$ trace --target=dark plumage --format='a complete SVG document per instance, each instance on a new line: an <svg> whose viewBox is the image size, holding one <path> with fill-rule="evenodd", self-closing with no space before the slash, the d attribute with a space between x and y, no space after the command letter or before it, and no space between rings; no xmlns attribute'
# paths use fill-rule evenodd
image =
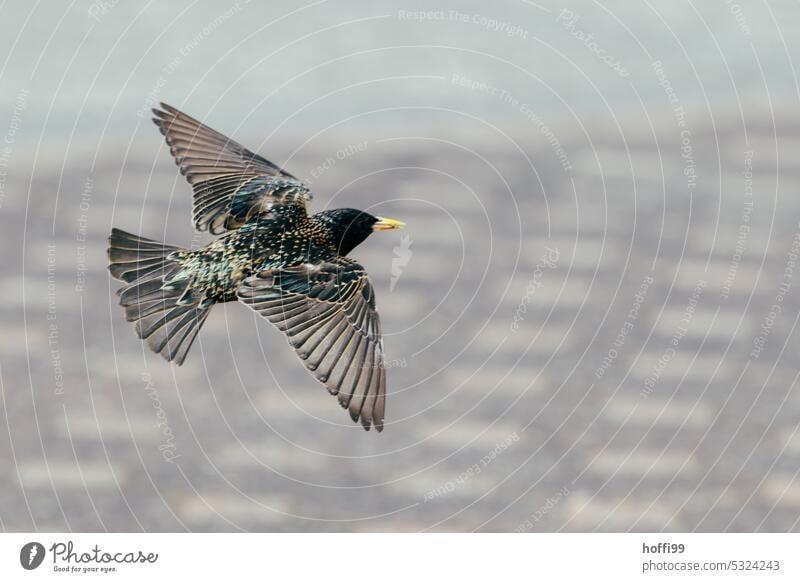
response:
<svg viewBox="0 0 800 582"><path fill-rule="evenodd" d="M288 172L176 109L162 103L153 120L164 135L178 166L194 189L193 214L195 229L223 235L200 250L187 250L113 229L108 250L111 276L128 283L117 292L129 322L134 322L137 335L166 360L181 364L214 303L237 300L251 307L284 332L304 363L364 428L383 429L386 380L379 318L375 306L374 293L362 265L345 256L376 230L399 228L402 223L353 209L338 209L307 216L306 205L312 198L308 188Z"/></svg>

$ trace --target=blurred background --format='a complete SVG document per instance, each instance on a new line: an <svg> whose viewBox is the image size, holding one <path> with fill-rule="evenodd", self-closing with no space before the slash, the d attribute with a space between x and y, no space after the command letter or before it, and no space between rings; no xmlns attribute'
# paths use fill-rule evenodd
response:
<svg viewBox="0 0 800 582"><path fill-rule="evenodd" d="M62 5L9 0L0 8L0 223L2 229L0 371L0 528L6 530L121 531L792 531L800 529L800 390L798 386L800 239L798 76L793 58L800 49L797 2L524 1L357 2L349 0L247 2L82 0ZM137 340L117 303L104 249L112 226L194 249L211 239L191 230L191 193L150 120L149 109L160 100L175 105L303 178L315 192L313 211L349 205L407 221L407 230L373 237L352 254L370 271L382 317L389 375L388 425L382 434L360 430L305 370L280 333L238 303L215 307L182 369L168 365Z"/></svg>

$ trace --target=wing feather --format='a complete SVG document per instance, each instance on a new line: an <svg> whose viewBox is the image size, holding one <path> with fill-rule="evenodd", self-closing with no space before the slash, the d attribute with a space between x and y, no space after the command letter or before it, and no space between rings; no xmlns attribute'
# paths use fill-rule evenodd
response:
<svg viewBox="0 0 800 582"><path fill-rule="evenodd" d="M306 366L319 381L325 384L330 393L338 396L339 403L367 430L373 425L380 432L384 424L386 378L379 318L375 307L373 291L363 267L351 259L335 257L316 265L300 265L276 271L266 271L246 280L238 292L239 300L248 305L286 334L290 343Z"/></svg>
<svg viewBox="0 0 800 582"><path fill-rule="evenodd" d="M153 109L155 123L164 136L176 163L194 191L193 218L196 230L218 234L239 228L253 216L267 213L276 205L298 205L305 211L306 203L312 198L309 189L295 177L276 165L195 119L162 102L161 109Z"/></svg>

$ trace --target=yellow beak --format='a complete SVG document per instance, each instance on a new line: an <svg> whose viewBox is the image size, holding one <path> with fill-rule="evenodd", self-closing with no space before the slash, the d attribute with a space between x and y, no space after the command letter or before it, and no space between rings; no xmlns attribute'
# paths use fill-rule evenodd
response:
<svg viewBox="0 0 800 582"><path fill-rule="evenodd" d="M401 221L389 218L379 217L375 217L379 220L371 226L373 230L379 230L400 229L406 225Z"/></svg>

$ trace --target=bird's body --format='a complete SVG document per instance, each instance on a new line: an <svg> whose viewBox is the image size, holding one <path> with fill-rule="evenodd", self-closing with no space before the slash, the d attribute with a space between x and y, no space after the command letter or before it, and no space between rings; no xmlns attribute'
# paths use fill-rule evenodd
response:
<svg viewBox="0 0 800 582"><path fill-rule="evenodd" d="M314 264L337 256L337 252L330 234L319 220L296 211L294 207L279 206L268 215L255 217L236 230L196 250L176 251L171 257L181 265L180 277L191 277L193 294L204 301L213 303L237 300L237 291L245 279L261 271L282 269L302 264Z"/></svg>
<svg viewBox="0 0 800 582"><path fill-rule="evenodd" d="M162 104L154 120L161 130L176 161L194 189L194 217L196 229L222 235L201 249L189 250L113 229L109 241L110 273L128 284L117 291L128 320L135 323L136 333L167 360L182 364L202 324L215 303L237 300L253 308L283 332L309 370L365 428L383 429L386 379L380 328L372 287L362 266L346 256L375 230L399 228L403 223L389 219L382 219L354 209L336 209L308 216L305 205L312 198L306 186L282 169L176 109Z"/></svg>

